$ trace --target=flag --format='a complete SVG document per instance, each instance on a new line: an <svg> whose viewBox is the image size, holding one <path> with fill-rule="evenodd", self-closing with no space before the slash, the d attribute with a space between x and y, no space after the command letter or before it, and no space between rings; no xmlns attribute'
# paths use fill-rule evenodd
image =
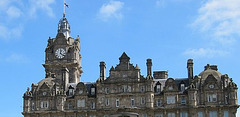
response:
<svg viewBox="0 0 240 117"><path fill-rule="evenodd" d="M68 7L69 7L68 4L64 3L65 6Z"/></svg>

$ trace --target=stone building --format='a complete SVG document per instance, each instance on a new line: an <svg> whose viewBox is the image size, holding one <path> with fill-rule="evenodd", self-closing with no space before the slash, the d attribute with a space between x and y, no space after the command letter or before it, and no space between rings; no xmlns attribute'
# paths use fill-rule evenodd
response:
<svg viewBox="0 0 240 117"><path fill-rule="evenodd" d="M82 73L80 47L80 38L78 37L75 39L70 36L70 26L65 16L58 23L58 32L56 38L48 38L48 44L45 51L46 56L44 66L46 73L46 77L39 82L31 84L31 89L27 89L23 96L23 113L24 117L236 117L236 112L238 107L237 90L237 86L227 74L220 74L216 65L206 65L203 71L198 75L193 75L193 59L188 59L187 64L188 78L168 78L168 71L152 71L152 59L147 59L146 63L147 69L147 75L145 78L141 73L138 65L134 65L130 62L130 58L125 52L120 56L118 65L109 69L109 76L106 75L106 67L105 62L100 62L100 77L93 83L81 82L80 78Z"/></svg>

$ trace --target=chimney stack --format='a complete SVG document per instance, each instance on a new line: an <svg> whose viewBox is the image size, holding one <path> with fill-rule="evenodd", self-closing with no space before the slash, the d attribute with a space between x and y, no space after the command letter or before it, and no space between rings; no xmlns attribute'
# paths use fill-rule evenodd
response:
<svg viewBox="0 0 240 117"><path fill-rule="evenodd" d="M99 67L100 65L100 81L101 81L105 80L106 76L106 65L104 61L101 61Z"/></svg>
<svg viewBox="0 0 240 117"><path fill-rule="evenodd" d="M189 79L193 79L193 59L188 59L187 64L188 73L188 77Z"/></svg>
<svg viewBox="0 0 240 117"><path fill-rule="evenodd" d="M146 62L147 68L147 76L152 76L152 59L147 59L147 64Z"/></svg>

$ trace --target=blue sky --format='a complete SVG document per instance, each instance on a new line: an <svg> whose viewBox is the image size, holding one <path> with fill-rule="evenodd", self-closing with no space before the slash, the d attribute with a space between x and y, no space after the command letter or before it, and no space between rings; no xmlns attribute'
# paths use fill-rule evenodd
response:
<svg viewBox="0 0 240 117"><path fill-rule="evenodd" d="M146 75L146 58L152 58L153 62L153 70L169 70L169 77L180 78L187 77L186 63L189 58L194 58L194 74L198 75L208 63L218 65L219 71L223 74L228 74L239 86L239 69L240 63L239 59L240 41L240 0L103 0L99 1L93 0L65 0L69 6L66 10L66 16L71 26L71 36L75 38L79 35L81 40L82 65L84 73L82 74L81 81L88 82L94 82L99 76L99 61L106 61L108 71L111 67L119 63L118 59L124 51L131 57L131 61L134 65L138 64L141 69L141 74ZM0 55L1 77L0 89L2 93L0 103L1 117L17 117L21 116L22 108L22 95L32 83L36 83L45 77L45 73L42 64L44 63L45 55L44 51L49 37L54 38L57 33L57 24L63 13L63 1L59 0L0 0Z"/></svg>

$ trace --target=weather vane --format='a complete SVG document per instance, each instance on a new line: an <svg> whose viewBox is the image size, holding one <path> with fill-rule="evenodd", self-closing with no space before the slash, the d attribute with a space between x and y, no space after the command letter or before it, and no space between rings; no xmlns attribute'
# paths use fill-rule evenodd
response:
<svg viewBox="0 0 240 117"><path fill-rule="evenodd" d="M65 0L64 0L63 5L63 17L65 17L65 7L67 7L68 9L68 4L66 4Z"/></svg>

